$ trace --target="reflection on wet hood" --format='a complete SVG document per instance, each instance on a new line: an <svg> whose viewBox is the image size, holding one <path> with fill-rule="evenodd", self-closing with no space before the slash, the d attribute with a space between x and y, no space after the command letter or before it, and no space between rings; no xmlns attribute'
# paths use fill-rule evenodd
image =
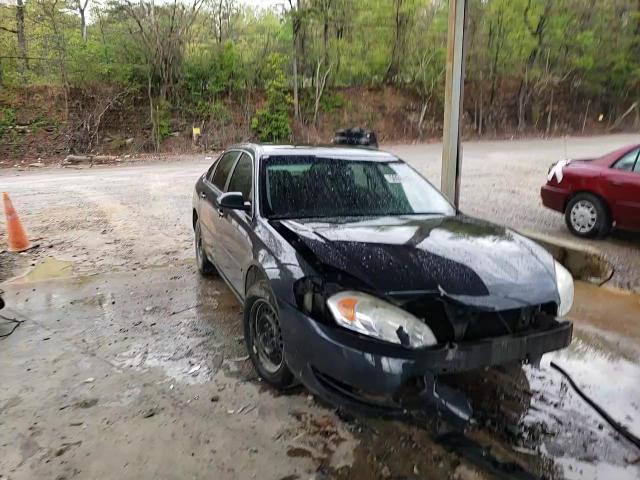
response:
<svg viewBox="0 0 640 480"><path fill-rule="evenodd" d="M372 219L351 219L340 221L282 221L282 226L295 233L304 245L305 252L299 252L314 264L327 265L356 277L371 289L387 295L392 295L413 292L438 293L481 308L506 309L557 301L553 259L545 250L527 239L507 229L460 215L455 217L388 217Z"/></svg>

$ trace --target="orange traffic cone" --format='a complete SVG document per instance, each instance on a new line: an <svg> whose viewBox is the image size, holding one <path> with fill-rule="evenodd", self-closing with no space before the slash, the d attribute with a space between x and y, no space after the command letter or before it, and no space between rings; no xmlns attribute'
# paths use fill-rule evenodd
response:
<svg viewBox="0 0 640 480"><path fill-rule="evenodd" d="M3 192L3 198L6 220L6 224L8 236L8 250L11 252L21 252L27 250L32 246L28 238L25 230L11 201L7 192Z"/></svg>

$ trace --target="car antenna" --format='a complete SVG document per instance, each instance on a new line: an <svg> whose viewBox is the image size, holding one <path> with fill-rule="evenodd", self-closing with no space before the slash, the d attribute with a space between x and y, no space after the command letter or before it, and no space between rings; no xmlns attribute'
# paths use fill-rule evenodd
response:
<svg viewBox="0 0 640 480"><path fill-rule="evenodd" d="M564 156L565 160L568 160L567 142L567 137L566 133L563 137L564 143Z"/></svg>

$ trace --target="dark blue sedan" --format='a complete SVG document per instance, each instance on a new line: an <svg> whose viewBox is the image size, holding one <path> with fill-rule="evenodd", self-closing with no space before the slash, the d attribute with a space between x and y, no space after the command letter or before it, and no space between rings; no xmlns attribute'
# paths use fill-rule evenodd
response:
<svg viewBox="0 0 640 480"><path fill-rule="evenodd" d="M460 214L431 184L405 163L389 153L365 148L275 146L245 144L228 148L198 180L192 200L197 264L202 275L220 274L244 306L244 333L249 356L262 379L280 389L301 381L308 389L333 403L371 412L405 411L431 404L464 417L469 407L439 379L447 374L514 362L537 362L544 353L565 347L571 342L572 324L564 319L573 302L572 276L541 247L511 230Z"/></svg>

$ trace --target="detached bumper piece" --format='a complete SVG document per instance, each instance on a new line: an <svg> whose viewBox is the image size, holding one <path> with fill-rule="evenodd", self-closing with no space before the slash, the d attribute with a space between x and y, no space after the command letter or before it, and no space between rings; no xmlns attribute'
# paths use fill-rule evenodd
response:
<svg viewBox="0 0 640 480"><path fill-rule="evenodd" d="M421 410L434 410L449 420L469 421L473 412L465 395L439 381L439 375L468 371L515 362L537 362L544 353L564 348L571 342L573 326L571 322L561 322L548 315L540 314L537 330L487 339L447 344L416 350L411 350L377 341L317 322L289 305L280 303L279 307L288 366L308 388L326 401L364 413L389 415Z"/></svg>

